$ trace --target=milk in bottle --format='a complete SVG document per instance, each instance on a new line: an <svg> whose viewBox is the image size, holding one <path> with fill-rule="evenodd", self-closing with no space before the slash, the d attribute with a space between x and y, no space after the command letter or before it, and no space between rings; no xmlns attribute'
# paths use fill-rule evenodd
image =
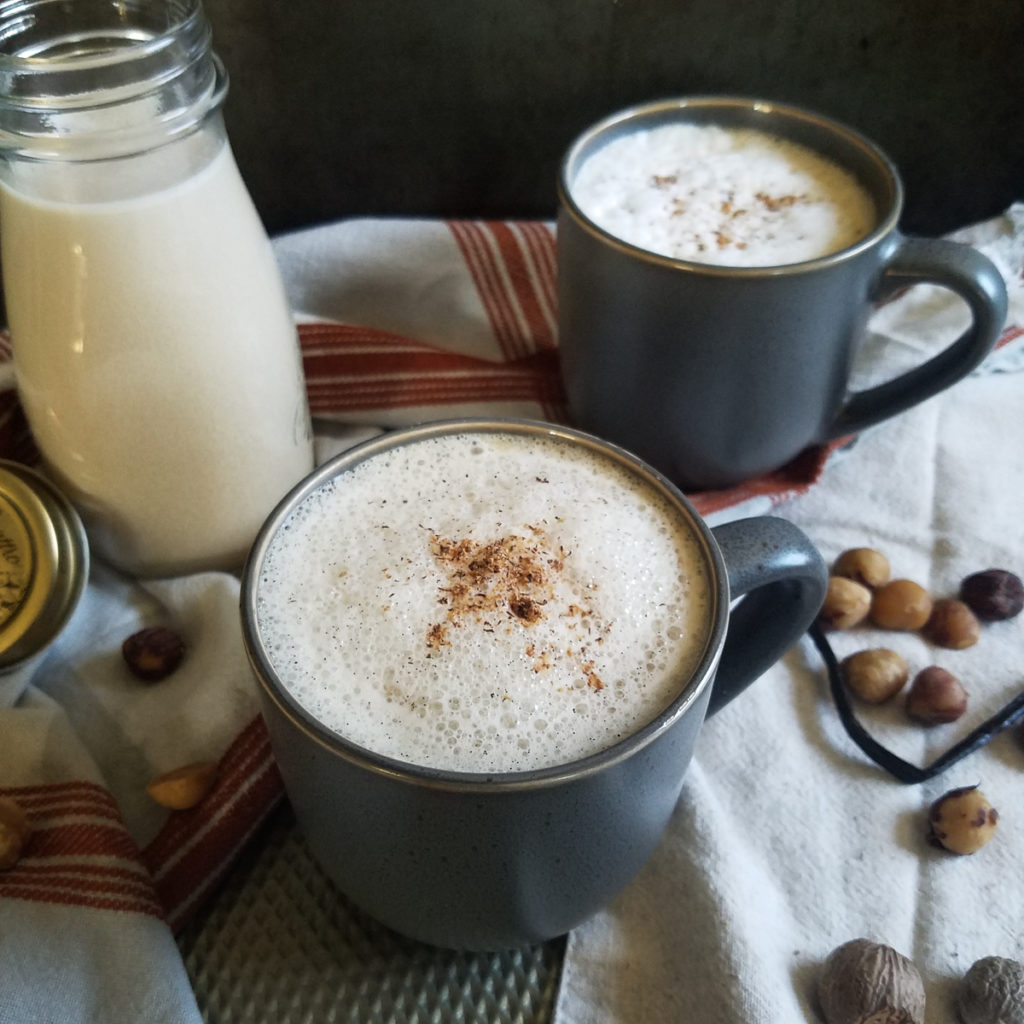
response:
<svg viewBox="0 0 1024 1024"><path fill-rule="evenodd" d="M0 17L0 235L5 293L19 395L44 462L82 513L95 554L134 574L161 575L240 565L261 522L284 493L312 468L311 433L296 332L268 239L235 164L218 110L225 88L223 69L209 48L209 29L196 0L146 1L127 10L140 24L127 26L103 3L71 11L59 28L44 23L16 31ZM27 124L20 111L27 96L51 112L45 123Z"/></svg>

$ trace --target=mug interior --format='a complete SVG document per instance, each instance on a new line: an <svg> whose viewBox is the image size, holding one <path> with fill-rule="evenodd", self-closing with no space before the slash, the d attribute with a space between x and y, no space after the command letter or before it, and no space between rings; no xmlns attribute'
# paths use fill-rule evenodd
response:
<svg viewBox="0 0 1024 1024"><path fill-rule="evenodd" d="M750 98L710 96L660 100L619 111L589 127L570 146L561 163L557 186L561 206L579 225L610 244L658 262L681 265L706 272L743 275L777 273L837 262L872 246L895 229L902 211L903 189L897 170L886 154L859 132L827 117L799 107ZM874 229L848 248L813 260L776 266L727 266L710 263L699 263L658 255L617 238L589 218L573 199L573 186L579 169L585 160L613 140L634 132L675 123L753 130L804 146L852 173L871 198L877 215Z"/></svg>
<svg viewBox="0 0 1024 1024"><path fill-rule="evenodd" d="M287 494L266 520L251 549L241 580L241 613L244 645L251 665L264 693L295 728L339 757L370 770L429 787L459 790L544 787L596 772L628 757L652 742L697 703L713 679L725 637L729 598L727 577L722 556L706 524L682 493L667 479L625 450L582 432L541 422L507 419L459 419L396 430L355 446L323 464ZM551 767L501 773L453 771L397 760L360 745L324 724L291 694L277 672L258 617L258 595L263 566L274 538L295 509L320 487L380 452L442 435L469 433L499 433L556 440L567 445L581 446L636 475L641 482L670 503L698 543L708 580L709 613L702 651L689 678L680 682L675 698L648 723L594 754Z"/></svg>

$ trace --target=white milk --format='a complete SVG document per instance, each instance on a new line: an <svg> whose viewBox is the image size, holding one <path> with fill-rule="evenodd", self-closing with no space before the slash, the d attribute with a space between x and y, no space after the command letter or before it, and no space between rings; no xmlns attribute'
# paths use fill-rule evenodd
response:
<svg viewBox="0 0 1024 1024"><path fill-rule="evenodd" d="M4 186L0 194L5 283L18 384L31 427L49 467L83 514L94 548L127 570L152 574L240 564L262 520L286 490L312 468L311 438L295 330L271 250L226 143L208 166L180 186L128 200L80 203L31 199ZM99 163L97 175L116 173Z"/></svg>
<svg viewBox="0 0 1024 1024"><path fill-rule="evenodd" d="M627 472L602 459L549 441L471 433L426 440L374 456L318 490L298 506L272 540L258 582L257 622L273 665L294 698L325 725L365 748L414 764L472 772L515 771L555 765L600 751L649 721L676 696L703 654L708 634L709 585L703 552L681 515Z"/></svg>
<svg viewBox="0 0 1024 1024"><path fill-rule="evenodd" d="M754 267L786 265L822 257L852 245L872 230L878 218L871 198L850 173L806 148L758 131L674 122L614 138L583 161L571 186L572 196L583 213L602 229L633 245L670 258L717 265Z"/></svg>

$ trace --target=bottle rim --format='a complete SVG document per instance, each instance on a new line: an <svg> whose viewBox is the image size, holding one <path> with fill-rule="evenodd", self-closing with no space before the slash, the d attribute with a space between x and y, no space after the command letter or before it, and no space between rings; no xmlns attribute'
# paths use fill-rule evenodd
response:
<svg viewBox="0 0 1024 1024"><path fill-rule="evenodd" d="M38 159L103 159L145 151L199 127L210 112L222 106L229 78L212 48L212 30L199 0L97 0L69 5L61 0L0 0L0 148Z"/></svg>

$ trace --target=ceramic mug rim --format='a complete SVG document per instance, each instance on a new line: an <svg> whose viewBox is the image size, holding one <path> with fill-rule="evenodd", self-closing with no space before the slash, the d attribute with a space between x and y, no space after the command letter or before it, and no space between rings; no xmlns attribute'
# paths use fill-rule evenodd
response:
<svg viewBox="0 0 1024 1024"><path fill-rule="evenodd" d="M860 132L840 121L800 106L765 99L725 95L699 95L659 99L631 106L608 115L583 130L569 146L560 162L556 185L560 207L579 227L607 245L627 255L655 265L714 277L757 278L786 276L824 269L843 263L876 246L895 231L903 208L904 194L901 178L895 164L881 148ZM698 262L663 255L622 240L598 225L581 210L572 196L572 181L580 161L604 139L627 133L648 124L665 122L689 112L702 114L720 112L731 121L739 115L743 127L756 127L767 134L780 134L780 125L788 123L837 138L856 151L872 166L887 195L886 209L879 208L877 222L872 230L849 246L824 256L789 264L743 267ZM846 161L839 161L834 154L822 152L825 156L849 170ZM751 123L756 119L764 119L764 125Z"/></svg>
<svg viewBox="0 0 1024 1024"><path fill-rule="evenodd" d="M624 448L577 429L525 418L488 417L444 419L391 430L349 448L318 466L285 495L264 522L249 552L241 577L240 612L245 653L263 694L303 737L348 762L369 771L425 787L482 794L555 786L605 771L653 743L693 709L713 681L725 641L729 615L729 591L726 564L708 525L681 491L670 480ZM538 436L584 447L628 469L674 505L697 538L708 569L711 608L703 650L699 660L668 705L649 722L594 754L553 766L510 772L467 772L428 767L388 757L355 743L322 723L290 694L277 675L259 629L257 605L260 571L273 537L295 508L324 483L374 455L391 448L447 434L482 432Z"/></svg>

